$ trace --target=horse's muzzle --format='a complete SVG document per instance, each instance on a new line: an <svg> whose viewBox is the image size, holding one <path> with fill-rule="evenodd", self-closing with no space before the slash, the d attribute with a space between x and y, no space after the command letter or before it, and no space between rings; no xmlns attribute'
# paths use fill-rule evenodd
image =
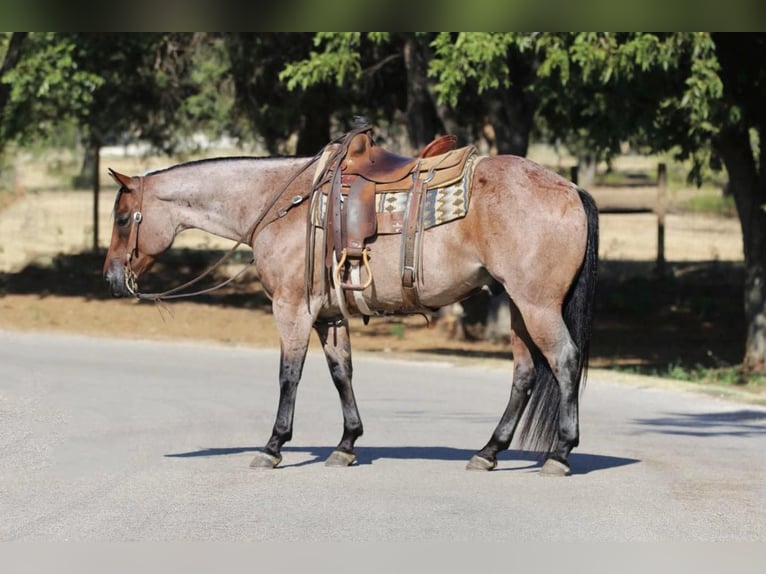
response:
<svg viewBox="0 0 766 574"><path fill-rule="evenodd" d="M124 266L121 261L114 258L106 268L103 275L113 297L125 297L131 295L126 285L125 272Z"/></svg>

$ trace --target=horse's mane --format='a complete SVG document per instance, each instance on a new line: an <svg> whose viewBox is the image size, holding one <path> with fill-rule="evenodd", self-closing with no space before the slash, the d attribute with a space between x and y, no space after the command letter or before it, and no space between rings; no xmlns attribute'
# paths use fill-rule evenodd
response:
<svg viewBox="0 0 766 574"><path fill-rule="evenodd" d="M289 158L293 156L221 156L223 157L205 158L177 164L167 167L148 171L141 176L146 176L159 174L182 168L211 163L224 162L268 160Z"/></svg>

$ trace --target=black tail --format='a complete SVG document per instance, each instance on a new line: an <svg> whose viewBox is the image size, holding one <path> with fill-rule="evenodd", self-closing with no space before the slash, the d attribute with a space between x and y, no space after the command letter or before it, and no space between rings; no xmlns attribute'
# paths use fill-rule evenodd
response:
<svg viewBox="0 0 766 574"><path fill-rule="evenodd" d="M587 241L584 259L576 279L564 303L563 310L563 318L573 340L579 351L579 362L577 370L577 393L585 386L593 321L595 294L598 275L598 257L599 229L598 212L595 202L589 193L582 189L577 188L585 211L588 225ZM534 356L536 377L535 382L519 435L519 442L522 447L538 450L549 451L552 447L557 434L560 397L559 386L549 365L538 351Z"/></svg>

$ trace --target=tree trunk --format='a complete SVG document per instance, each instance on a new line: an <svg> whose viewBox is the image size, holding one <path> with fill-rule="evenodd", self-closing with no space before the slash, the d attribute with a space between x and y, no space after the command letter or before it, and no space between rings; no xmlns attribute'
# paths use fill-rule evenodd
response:
<svg viewBox="0 0 766 574"><path fill-rule="evenodd" d="M746 263L745 280L745 313L747 325L747 333L745 353L743 360L743 369L748 372L766 373L766 267L762 261ZM755 233L760 236L759 241L763 242L764 231L762 227Z"/></svg>
<svg viewBox="0 0 766 574"><path fill-rule="evenodd" d="M583 153L578 156L577 172L578 176L578 185L585 189L589 189L593 187L597 170L598 160L592 153Z"/></svg>
<svg viewBox="0 0 766 574"><path fill-rule="evenodd" d="M744 290L744 309L747 329L743 367L746 372L766 373L766 211L762 208L766 203L766 183L759 175L747 130L743 128L729 128L722 131L716 141L716 148L723 160L729 176L731 191L734 198L742 230L745 271ZM761 149L760 166L766 159L766 150Z"/></svg>
<svg viewBox="0 0 766 574"><path fill-rule="evenodd" d="M96 142L91 144L92 156L92 174L91 174L93 189L93 251L97 252L99 248L99 213L100 209L99 205L100 191L100 144Z"/></svg>
<svg viewBox="0 0 766 574"><path fill-rule="evenodd" d="M428 68L429 55L427 44L416 37L408 36L403 47L404 62L407 72L407 99L406 116L409 139L414 153L418 153L424 146L430 142L439 131L443 131L444 127L437 114L432 97L429 91Z"/></svg>
<svg viewBox="0 0 766 574"><path fill-rule="evenodd" d="M511 154L521 156L526 156L528 150L530 134L534 123L534 114L538 104L538 98L529 88L536 80L535 64L515 51L510 51L508 58L508 62L512 84L506 89L496 89L485 92L482 97L488 116L495 134L495 145L499 154Z"/></svg>
<svg viewBox="0 0 766 574"><path fill-rule="evenodd" d="M85 143L83 158L79 174L74 177L73 185L75 189L86 189L90 188L93 181L94 173L94 169L98 169L95 164L96 159L94 150L98 147L90 140Z"/></svg>
<svg viewBox="0 0 766 574"><path fill-rule="evenodd" d="M494 132L495 140L494 144L499 154L511 154L521 156L526 156L528 150L529 140L532 124L532 116L522 98L518 98L507 92L499 90L493 90L483 94L482 99L489 119Z"/></svg>
<svg viewBox="0 0 766 574"><path fill-rule="evenodd" d="M14 32L11 36L4 60L0 69L0 79L17 65L21 57L21 47L28 34L27 32ZM2 119L11 91L11 85L9 84L0 82L0 119ZM0 150L3 146L3 134L0 132Z"/></svg>
<svg viewBox="0 0 766 574"><path fill-rule="evenodd" d="M0 69L0 77L1 77L16 66L21 57L21 46L28 35L28 32L14 32L11 36L4 60ZM6 105L10 92L11 87L10 84L0 83L0 110Z"/></svg>
<svg viewBox="0 0 766 574"><path fill-rule="evenodd" d="M314 156L330 140L330 124L331 108L327 104L327 99L317 90L310 90L303 100L307 105L303 108L311 111L304 114L298 136L295 153L299 156Z"/></svg>

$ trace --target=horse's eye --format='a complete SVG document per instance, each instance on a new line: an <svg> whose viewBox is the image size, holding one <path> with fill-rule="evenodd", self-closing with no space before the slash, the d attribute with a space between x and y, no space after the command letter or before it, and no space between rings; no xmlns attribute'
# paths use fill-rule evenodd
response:
<svg viewBox="0 0 766 574"><path fill-rule="evenodd" d="M128 214L118 214L116 218L116 221L117 225L121 227L125 227L130 221L130 215Z"/></svg>

